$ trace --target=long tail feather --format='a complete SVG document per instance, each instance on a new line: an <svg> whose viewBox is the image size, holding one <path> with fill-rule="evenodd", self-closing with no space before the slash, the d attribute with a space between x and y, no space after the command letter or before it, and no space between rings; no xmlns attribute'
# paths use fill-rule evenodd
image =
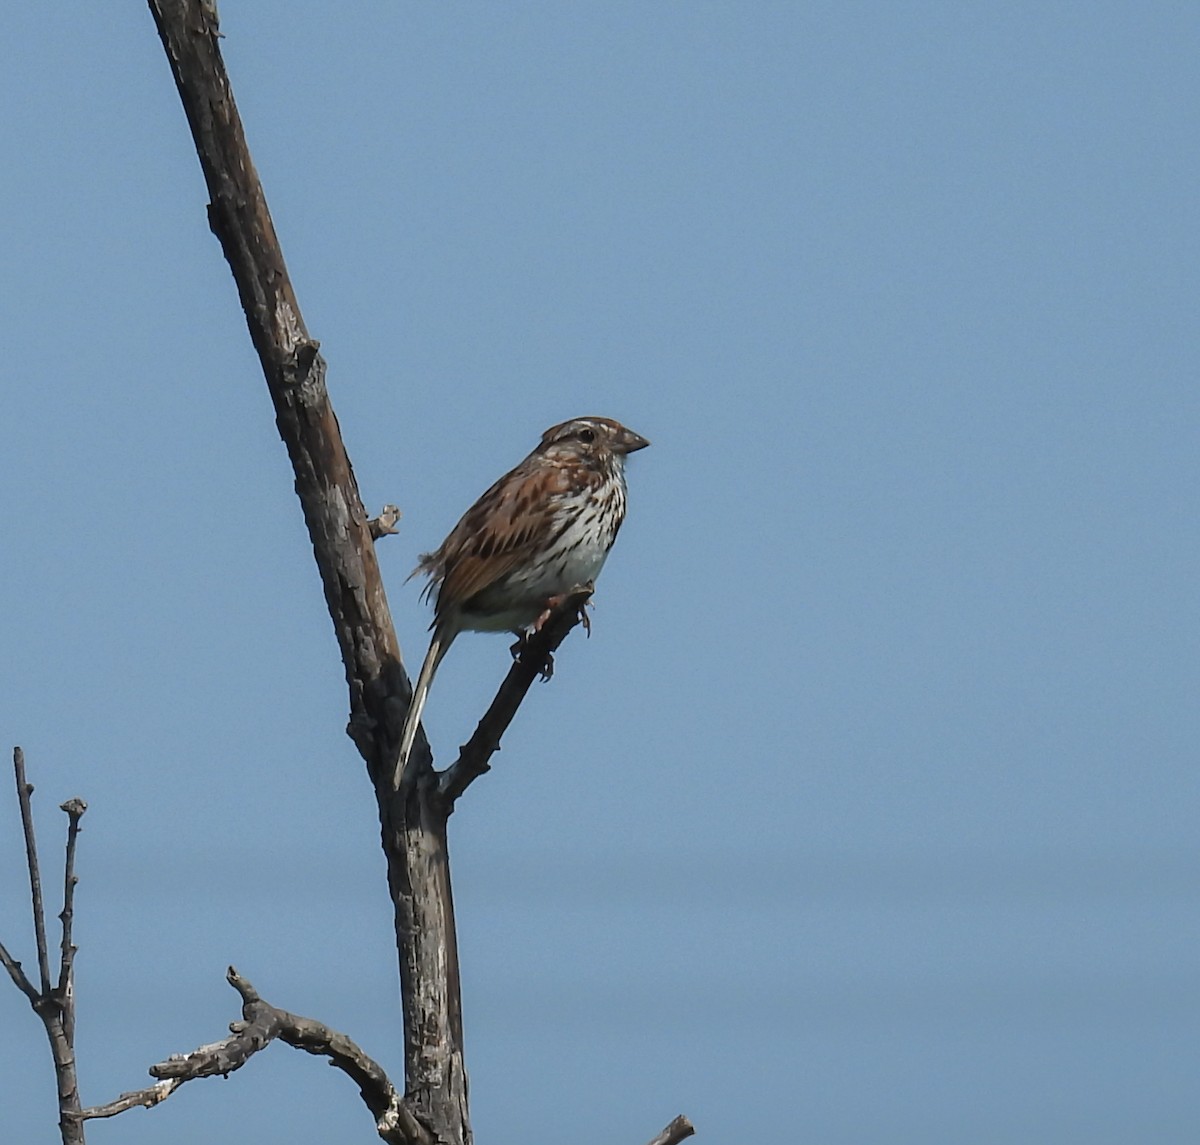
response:
<svg viewBox="0 0 1200 1145"><path fill-rule="evenodd" d="M415 686L403 729L396 765L393 772L393 790L398 790L412 749L431 683L437 668L454 638L453 630L446 632L435 628Z"/></svg>

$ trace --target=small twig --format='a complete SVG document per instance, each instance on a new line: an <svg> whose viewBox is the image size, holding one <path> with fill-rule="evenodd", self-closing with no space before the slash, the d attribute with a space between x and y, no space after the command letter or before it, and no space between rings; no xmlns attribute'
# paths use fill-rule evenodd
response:
<svg viewBox="0 0 1200 1145"><path fill-rule="evenodd" d="M397 535L399 531L395 527L402 515L398 507L392 504L385 504L378 517L369 519L367 524L372 540L377 540L386 535Z"/></svg>
<svg viewBox="0 0 1200 1145"><path fill-rule="evenodd" d="M680 1115L668 1124L648 1145L676 1145L695 1133L695 1129L687 1117Z"/></svg>
<svg viewBox="0 0 1200 1145"><path fill-rule="evenodd" d="M584 607L592 594L591 588L584 588L565 596L539 630L529 638L519 658L514 662L496 695L468 742L462 746L457 760L439 776L439 792L451 806L473 781L490 769L490 757L500 749L500 739L507 729L534 680L542 676L550 657L574 626L582 621Z"/></svg>
<svg viewBox="0 0 1200 1145"><path fill-rule="evenodd" d="M65 852L63 908L59 916L62 928L60 973L57 994L63 1009L64 1028L68 1041L73 1045L75 1016L73 1003L74 997L73 964L76 951L72 941L74 894L78 879L75 873L75 858L81 818L88 808L86 802L76 796L59 806L69 817L68 832Z"/></svg>
<svg viewBox="0 0 1200 1145"><path fill-rule="evenodd" d="M393 899L404 1033L406 1092L423 1117L451 1145L470 1141L462 1040L459 974L440 801L431 784L416 789L411 809L378 779L391 767L410 691L365 510L326 385L326 365L306 327L249 147L223 59L211 0L148 0L191 132L209 196L209 223L228 261L272 401L277 429L285 443L346 675L351 711L350 730L376 787L389 886Z"/></svg>
<svg viewBox="0 0 1200 1145"><path fill-rule="evenodd" d="M31 1003L36 1003L41 999L38 991L25 974L20 963L12 956L4 945L0 942L0 964L6 969L15 985L28 997Z"/></svg>
<svg viewBox="0 0 1200 1145"><path fill-rule="evenodd" d="M23 752L18 746L13 753L15 779L24 835L42 988L38 990L24 973L19 962L0 944L0 959L14 983L26 996L46 1030L56 1074L60 1129L64 1145L84 1145L74 1049L75 1018L73 986L73 959L72 930L75 851L80 819L86 807L82 800L74 799L61 806L70 816L66 853L64 881L64 905L59 917L62 923L62 954L57 987L51 987L48 944L31 802L34 787L27 782Z"/></svg>
<svg viewBox="0 0 1200 1145"><path fill-rule="evenodd" d="M135 1107L151 1108L170 1096L186 1079L173 1078L158 1082L141 1090L133 1091L121 1094L117 1099L104 1105L91 1107L82 1110L79 1116L80 1120L108 1118Z"/></svg>
<svg viewBox="0 0 1200 1145"><path fill-rule="evenodd" d="M143 1089L122 1094L112 1102L82 1110L81 1120L109 1117L139 1106L150 1107L164 1100L185 1082L201 1077L226 1076L243 1066L250 1058L277 1038L310 1054L326 1057L358 1085L362 1098L375 1118L378 1136L390 1145L433 1145L434 1137L419 1121L392 1084L384 1070L361 1050L350 1038L314 1020L282 1011L263 1000L251 983L230 966L225 977L242 998L242 1020L230 1024L231 1036L181 1055L175 1055L151 1067L149 1072L160 1081Z"/></svg>
<svg viewBox="0 0 1200 1145"><path fill-rule="evenodd" d="M31 805L31 798L34 788L27 782L23 750L15 746L13 753L14 771L25 843L27 864L31 891L33 917L42 995L50 995L51 982L43 900Z"/></svg>

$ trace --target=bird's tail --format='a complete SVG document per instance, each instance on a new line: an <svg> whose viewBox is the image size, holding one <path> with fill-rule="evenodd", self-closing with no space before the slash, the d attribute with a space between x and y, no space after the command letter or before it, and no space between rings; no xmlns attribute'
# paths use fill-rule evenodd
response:
<svg viewBox="0 0 1200 1145"><path fill-rule="evenodd" d="M398 790L414 743L417 730L432 680L441 661L454 637L453 631L448 633L435 628L415 686L403 729L396 765L393 772L393 790Z"/></svg>

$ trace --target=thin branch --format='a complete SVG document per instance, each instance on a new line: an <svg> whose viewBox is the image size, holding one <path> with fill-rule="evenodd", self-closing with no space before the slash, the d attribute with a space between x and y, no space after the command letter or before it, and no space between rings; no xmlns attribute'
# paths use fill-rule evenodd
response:
<svg viewBox="0 0 1200 1145"><path fill-rule="evenodd" d="M277 1039L313 1055L324 1057L354 1081L376 1121L379 1137L390 1145L433 1145L434 1137L415 1117L380 1066L346 1036L314 1020L282 1011L263 1000L251 983L230 966L226 978L242 998L242 1020L231 1024L231 1036L151 1066L149 1073L160 1080L140 1090L124 1093L112 1102L82 1110L80 1120L111 1117L132 1108L156 1106L186 1082L202 1077L225 1076L241 1068L252 1056Z"/></svg>
<svg viewBox="0 0 1200 1145"><path fill-rule="evenodd" d="M34 788L27 782L23 752L18 746L13 752L15 780L24 833L42 988L37 990L7 949L0 945L0 959L14 983L26 996L43 1025L50 1045L56 1076L60 1131L64 1145L83 1145L84 1137L79 1116L80 1105L74 1048L75 1017L72 972L74 951L71 942L75 849L79 819L86 807L82 800L72 800L62 806L71 818L68 834L65 865L64 905L60 917L63 927L62 952L58 986L52 989L38 856L34 834L31 799Z"/></svg>
<svg viewBox="0 0 1200 1145"><path fill-rule="evenodd" d="M375 787L394 911L404 1026L406 1097L448 1145L466 1145L470 1141L457 954L445 837L445 813L434 783L426 782L397 797L383 782L395 758L411 690L391 618L368 519L325 384L325 363L304 323L222 59L215 5L204 0L148 0L188 122L209 195L208 221L229 263L275 411L277 428L285 444L344 665L350 700L349 731Z"/></svg>
<svg viewBox="0 0 1200 1145"><path fill-rule="evenodd" d="M21 963L13 957L4 945L0 942L0 964L6 969L15 985L28 997L31 1003L36 1005L41 996L36 988L24 973Z"/></svg>
<svg viewBox="0 0 1200 1145"><path fill-rule="evenodd" d="M158 1082L141 1090L124 1093L111 1102L98 1106L89 1107L82 1110L79 1116L80 1120L99 1119L111 1117L135 1107L151 1108L170 1096L186 1079L173 1078Z"/></svg>
<svg viewBox="0 0 1200 1145"><path fill-rule="evenodd" d="M379 516L368 520L368 527L372 540L378 540L386 535L397 535L399 530L394 527L402 517L402 513L397 506L390 504L385 504L382 509Z"/></svg>
<svg viewBox="0 0 1200 1145"><path fill-rule="evenodd" d="M208 221L228 261L276 414L276 424L295 471L295 486L304 514L351 691L352 708L384 731L394 722L397 736L403 723L404 705L389 698L407 696L408 688L365 511L325 384L326 364L304 322L220 52L216 6L197 0L148 0L186 114L209 195Z"/></svg>
<svg viewBox="0 0 1200 1145"><path fill-rule="evenodd" d="M578 617L565 611L547 624L512 671L457 762L442 775L435 775L421 735L413 758L420 768L412 785L395 794L389 781L411 692L387 602L373 541L393 528L387 514L368 520L325 384L326 365L304 323L243 128L221 54L216 5L210 0L148 0L188 121L209 194L208 221L229 263L276 414L276 425L287 450L344 665L350 700L349 733L366 764L376 792L399 957L405 1057L405 1095L377 1113L381 1132L405 1132L412 1141L424 1140L404 1118L413 1115L446 1145L469 1145L471 1140L462 1031L461 994L445 824L455 799L483 772L528 688Z"/></svg>
<svg viewBox="0 0 1200 1145"><path fill-rule="evenodd" d="M500 749L500 739L510 724L533 682L542 675L551 657L574 626L584 619L583 610L593 591L587 587L565 597L537 633L530 638L519 659L515 660L492 702L469 740L462 746L456 762L439 775L439 791L450 807L474 780L489 770L491 756Z"/></svg>
<svg viewBox="0 0 1200 1145"><path fill-rule="evenodd" d="M59 916L62 928L60 972L57 995L63 1007L64 1031L69 1042L73 1044L75 1023L73 964L76 951L72 940L73 922L74 894L78 879L75 873L75 859L81 818L88 808L86 802L76 796L59 806L69 817L67 840L65 850L63 908Z"/></svg>
<svg viewBox="0 0 1200 1145"><path fill-rule="evenodd" d="M687 1117L680 1115L664 1128L648 1145L676 1145L695 1133L695 1129Z"/></svg>
<svg viewBox="0 0 1200 1145"><path fill-rule="evenodd" d="M24 755L21 747L14 747L13 762L25 844L27 865L30 885L34 926L42 996L49 995L51 986L43 900L31 805L31 798L34 788L26 780Z"/></svg>

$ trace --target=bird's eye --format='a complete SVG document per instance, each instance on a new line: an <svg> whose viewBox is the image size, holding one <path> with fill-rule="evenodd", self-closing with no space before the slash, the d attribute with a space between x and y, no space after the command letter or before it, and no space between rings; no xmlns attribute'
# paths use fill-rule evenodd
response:
<svg viewBox="0 0 1200 1145"><path fill-rule="evenodd" d="M596 437L595 431L589 428L580 429L578 436L581 441L585 443L591 443L595 441Z"/></svg>

